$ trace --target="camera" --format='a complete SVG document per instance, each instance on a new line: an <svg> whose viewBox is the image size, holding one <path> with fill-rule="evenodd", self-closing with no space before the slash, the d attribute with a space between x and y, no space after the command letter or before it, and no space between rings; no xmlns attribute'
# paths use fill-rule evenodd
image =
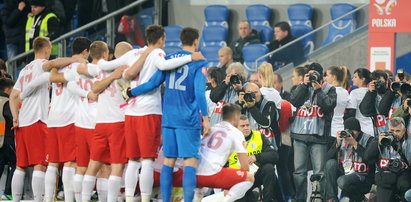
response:
<svg viewBox="0 0 411 202"><path fill-rule="evenodd" d="M385 82L380 80L377 80L375 83L375 87L377 92L380 93L384 93L385 91Z"/></svg>
<svg viewBox="0 0 411 202"><path fill-rule="evenodd" d="M390 159L388 163L388 170L392 171L390 172L398 173L402 171L403 169L403 164L401 160L399 159Z"/></svg>
<svg viewBox="0 0 411 202"><path fill-rule="evenodd" d="M351 131L347 129L340 132L340 138L346 138L350 136L351 136Z"/></svg>
<svg viewBox="0 0 411 202"><path fill-rule="evenodd" d="M244 100L247 102L253 102L256 97L255 93L251 91L250 91L244 94Z"/></svg>
<svg viewBox="0 0 411 202"><path fill-rule="evenodd" d="M231 75L230 79L230 83L231 85L240 84L241 82L241 77L239 75L235 74Z"/></svg>
<svg viewBox="0 0 411 202"><path fill-rule="evenodd" d="M381 145L387 147L387 146L391 146L395 139L394 136L395 135L391 132L387 132L389 133L386 133L384 138L381 139Z"/></svg>
<svg viewBox="0 0 411 202"><path fill-rule="evenodd" d="M391 90L392 88L393 92L399 92L401 88L401 87L403 84L403 82L393 82L391 85Z"/></svg>
<svg viewBox="0 0 411 202"><path fill-rule="evenodd" d="M315 82L316 80L316 82L320 83L321 79L321 75L317 72L312 72L314 73L309 74L309 81L311 82Z"/></svg>
<svg viewBox="0 0 411 202"><path fill-rule="evenodd" d="M400 88L400 91L403 97L406 98L411 98L411 85L407 83L403 83ZM408 99L407 103L410 107L411 105L411 100L409 100Z"/></svg>
<svg viewBox="0 0 411 202"><path fill-rule="evenodd" d="M404 70L402 69L398 69L397 71L397 75L400 81L403 81L405 77L404 72Z"/></svg>

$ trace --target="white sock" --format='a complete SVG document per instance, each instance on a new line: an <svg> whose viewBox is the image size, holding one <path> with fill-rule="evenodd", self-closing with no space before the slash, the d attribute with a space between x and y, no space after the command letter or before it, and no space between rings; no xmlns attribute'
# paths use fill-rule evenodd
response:
<svg viewBox="0 0 411 202"><path fill-rule="evenodd" d="M91 195L95 185L96 179L96 177L94 176L88 175L84 175L82 186L82 200L85 201L90 201L91 199Z"/></svg>
<svg viewBox="0 0 411 202"><path fill-rule="evenodd" d="M81 198L82 184L84 176L85 175L75 174L73 184L73 189L76 201L79 202L83 201L82 200Z"/></svg>
<svg viewBox="0 0 411 202"><path fill-rule="evenodd" d="M136 161L129 160L125 175L125 193L126 197L134 197L136 187L138 180L139 172L140 166L141 168L141 163Z"/></svg>
<svg viewBox="0 0 411 202"><path fill-rule="evenodd" d="M107 202L108 192L108 179L104 178L98 178L97 181L97 185L96 187L98 195L99 201L105 202L106 200Z"/></svg>
<svg viewBox="0 0 411 202"><path fill-rule="evenodd" d="M46 201L54 201L55 190L56 186L56 181L58 169L57 168L52 166L48 166L45 175L45 193Z"/></svg>
<svg viewBox="0 0 411 202"><path fill-rule="evenodd" d="M249 181L246 181L238 183L231 187L228 193L224 198L223 202L234 201L239 199L243 197L248 190L252 187L253 183Z"/></svg>
<svg viewBox="0 0 411 202"><path fill-rule="evenodd" d="M24 180L25 176L25 172L20 170L15 169L12 180L12 191L13 201L16 202L21 200L23 194Z"/></svg>
<svg viewBox="0 0 411 202"><path fill-rule="evenodd" d="M33 170L32 181L32 188L34 201L41 202L42 202L44 198L45 188L45 184L44 186L45 180L45 172L35 170L34 172Z"/></svg>
<svg viewBox="0 0 411 202"><path fill-rule="evenodd" d="M75 168L71 167L63 167L62 179L64 190L64 197L65 201L74 201L73 181L73 180L75 173Z"/></svg>
<svg viewBox="0 0 411 202"><path fill-rule="evenodd" d="M153 165L152 167L153 161L151 160L144 160L141 162L142 166L140 176L140 181L139 186L140 184L141 195L147 195L151 196L152 192L152 189L154 181L154 175L153 177L154 172Z"/></svg>
<svg viewBox="0 0 411 202"><path fill-rule="evenodd" d="M108 182L108 196L107 201L110 202L116 202L120 191L121 185L121 177L115 176L110 176Z"/></svg>

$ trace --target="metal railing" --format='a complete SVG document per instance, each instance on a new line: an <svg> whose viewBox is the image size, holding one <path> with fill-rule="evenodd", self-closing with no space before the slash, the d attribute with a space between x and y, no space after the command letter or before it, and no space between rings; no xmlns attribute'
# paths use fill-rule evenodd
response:
<svg viewBox="0 0 411 202"><path fill-rule="evenodd" d="M147 1L148 0L138 0L134 2L103 17L80 27L67 33L62 35L56 39L52 41L52 44L59 44L59 51L58 56L67 56L66 53L67 50L66 45L66 40L72 36L91 28L105 21L106 23L106 35L107 41L106 41L109 46L114 46L115 40L115 17L120 14L124 13L124 12L137 6ZM17 61L25 58L35 51L31 50L20 54L11 59L6 62L7 70L11 75L15 76L15 71L17 67Z"/></svg>
<svg viewBox="0 0 411 202"><path fill-rule="evenodd" d="M369 6L369 3L367 3L339 17L321 26L310 32L305 34L294 40L277 49L270 52L256 59L254 63L254 68L256 69L251 69L251 71L256 71L258 67L259 62L265 58L273 55L280 52L293 45L300 42L301 41L305 38L318 32L329 26L329 25L342 19L352 14ZM366 21L366 24L368 24L368 21ZM286 63L285 66L287 65Z"/></svg>

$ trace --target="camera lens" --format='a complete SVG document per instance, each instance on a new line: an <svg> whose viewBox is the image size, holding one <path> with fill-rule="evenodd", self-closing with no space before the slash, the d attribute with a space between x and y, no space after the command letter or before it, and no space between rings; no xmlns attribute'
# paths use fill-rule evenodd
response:
<svg viewBox="0 0 411 202"><path fill-rule="evenodd" d="M244 100L247 102L253 102L255 98L255 93L250 91L250 92L245 93L244 96Z"/></svg>
<svg viewBox="0 0 411 202"><path fill-rule="evenodd" d="M232 85L236 84L240 84L241 82L240 81L240 77L237 75L235 74L231 76L230 79L230 84Z"/></svg>

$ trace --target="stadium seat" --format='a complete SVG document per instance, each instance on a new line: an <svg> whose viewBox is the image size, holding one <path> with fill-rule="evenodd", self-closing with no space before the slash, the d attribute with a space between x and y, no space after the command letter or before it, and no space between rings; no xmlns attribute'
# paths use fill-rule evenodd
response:
<svg viewBox="0 0 411 202"><path fill-rule="evenodd" d="M251 26L258 25L263 25L270 26L269 21L272 13L271 8L266 5L258 4L255 5L247 6L246 11L247 20L250 22Z"/></svg>
<svg viewBox="0 0 411 202"><path fill-rule="evenodd" d="M216 25L220 25L225 27L228 28L229 8L228 10L227 6L221 5L209 5L211 6L207 6L204 10L205 20L205 26Z"/></svg>
<svg viewBox="0 0 411 202"><path fill-rule="evenodd" d="M312 27L312 23L311 21L313 14L313 9L311 5L305 4L293 4L288 7L288 14L291 26L298 25L305 25L311 27Z"/></svg>
<svg viewBox="0 0 411 202"><path fill-rule="evenodd" d="M272 40L274 32L273 28L269 27L271 26L261 25L256 25L252 26L252 28L258 31L260 35L261 42L265 44L267 44Z"/></svg>
<svg viewBox="0 0 411 202"><path fill-rule="evenodd" d="M201 46L203 47L210 46L219 46L221 47L226 46L226 42L228 38L228 29L220 25L211 25L203 28L202 37L202 42Z"/></svg>
<svg viewBox="0 0 411 202"><path fill-rule="evenodd" d="M313 31L312 24L311 20L313 15L313 9L311 5L305 4L293 4L288 7L288 12L289 20L291 28L291 34L296 37L298 38L312 31ZM304 50L305 56L306 56L311 53L314 49L314 35L310 35L312 36L305 37L302 41L302 42L304 46Z"/></svg>
<svg viewBox="0 0 411 202"><path fill-rule="evenodd" d="M165 51L166 55L177 52L182 50L182 48L178 46L171 46L169 47L165 47L163 50Z"/></svg>
<svg viewBox="0 0 411 202"><path fill-rule="evenodd" d="M206 59L207 59L208 63L208 67L219 66L220 66L218 58L218 52L221 47L219 46L207 46L203 48L202 48L201 52Z"/></svg>
<svg viewBox="0 0 411 202"><path fill-rule="evenodd" d="M323 43L322 46L324 46L339 39L355 30L355 14L353 13L349 15L348 15L343 18L332 23L328 26L328 34L326 39ZM356 7L350 4L342 3L340 4L335 4L330 8L330 12L332 20L334 20L338 18L355 9Z"/></svg>
<svg viewBox="0 0 411 202"><path fill-rule="evenodd" d="M257 67L260 65L265 62L267 58L265 58L260 61L259 61L257 65L255 64L255 60L260 57L268 53L269 51L266 45L260 44L251 44L247 46L246 46L242 49L243 59L244 57L244 62L243 64L245 68L249 73L254 72L257 70L256 65Z"/></svg>
<svg viewBox="0 0 411 202"><path fill-rule="evenodd" d="M164 27L164 29L166 33L166 37L165 48L176 49L174 48L179 48L181 49L180 33L183 28L182 26L176 25L172 25Z"/></svg>

